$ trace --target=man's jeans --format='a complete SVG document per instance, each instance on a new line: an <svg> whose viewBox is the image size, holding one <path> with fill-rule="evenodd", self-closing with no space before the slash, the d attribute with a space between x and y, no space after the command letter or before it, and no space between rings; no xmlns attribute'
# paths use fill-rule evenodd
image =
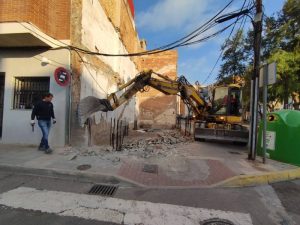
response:
<svg viewBox="0 0 300 225"><path fill-rule="evenodd" d="M47 149L49 148L48 141L48 136L50 131L51 125L51 120L38 120L38 124L41 129L43 136L41 140L40 146L38 147L42 148Z"/></svg>

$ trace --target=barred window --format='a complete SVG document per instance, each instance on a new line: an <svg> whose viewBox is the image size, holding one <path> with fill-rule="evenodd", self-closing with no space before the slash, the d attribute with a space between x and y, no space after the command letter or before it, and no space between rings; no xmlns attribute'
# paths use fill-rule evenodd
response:
<svg viewBox="0 0 300 225"><path fill-rule="evenodd" d="M13 109L32 109L35 103L41 100L43 95L48 93L49 91L50 78L48 77L15 77L14 86L14 88Z"/></svg>

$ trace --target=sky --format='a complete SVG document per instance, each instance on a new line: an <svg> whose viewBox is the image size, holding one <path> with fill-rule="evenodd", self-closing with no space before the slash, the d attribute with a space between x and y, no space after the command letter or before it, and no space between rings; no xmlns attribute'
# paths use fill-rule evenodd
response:
<svg viewBox="0 0 300 225"><path fill-rule="evenodd" d="M140 39L146 39L147 43L147 50L152 49L175 41L197 28L213 16L227 4L230 0L134 0L135 8L135 22ZM221 46L229 35L231 28L223 33L206 42L186 47L177 48L179 57L178 62L178 75L185 75L191 83L198 81L202 84L206 80L206 84L213 83L218 74L221 62L219 62L208 80L208 75L216 62L219 55ZM272 15L280 10L286 0L263 0L264 8L264 13L268 16ZM226 12L234 10L240 9L244 1L242 0L235 0ZM234 21L234 20L220 24L209 33L215 31ZM252 26L248 18L244 28L248 29ZM235 27L239 28L239 24ZM252 0L247 0L247 3Z"/></svg>

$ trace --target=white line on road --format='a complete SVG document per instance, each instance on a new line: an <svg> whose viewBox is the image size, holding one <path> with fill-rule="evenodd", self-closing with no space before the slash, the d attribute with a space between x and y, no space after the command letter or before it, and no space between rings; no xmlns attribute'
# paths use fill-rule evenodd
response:
<svg viewBox="0 0 300 225"><path fill-rule="evenodd" d="M269 211L269 213L268 217L272 220L273 220L275 224L296 225L296 224L288 214L286 211L272 186L266 185L262 185L264 186L258 186L255 188L257 192L262 196L261 200Z"/></svg>
<svg viewBox="0 0 300 225"><path fill-rule="evenodd" d="M127 200L90 195L62 192L42 190L38 190L33 188L19 187L19 188L6 192L0 195L0 204L14 208L21 208L29 210L36 210L47 213L53 213L62 216L73 216L81 218L130 225L140 224L147 225L199 225L200 221L215 218L227 219L237 225L253 225L249 214L226 211L198 208L141 201Z"/></svg>

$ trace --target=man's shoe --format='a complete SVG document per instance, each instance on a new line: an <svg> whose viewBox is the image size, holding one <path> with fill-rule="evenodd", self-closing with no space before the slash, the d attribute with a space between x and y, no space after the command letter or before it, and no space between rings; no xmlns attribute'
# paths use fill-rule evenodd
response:
<svg viewBox="0 0 300 225"><path fill-rule="evenodd" d="M48 149L45 149L45 153L48 154L50 154L54 151L50 148L46 148Z"/></svg>
<svg viewBox="0 0 300 225"><path fill-rule="evenodd" d="M40 147L39 145L38 150L41 151L45 151L45 148L44 147Z"/></svg>

